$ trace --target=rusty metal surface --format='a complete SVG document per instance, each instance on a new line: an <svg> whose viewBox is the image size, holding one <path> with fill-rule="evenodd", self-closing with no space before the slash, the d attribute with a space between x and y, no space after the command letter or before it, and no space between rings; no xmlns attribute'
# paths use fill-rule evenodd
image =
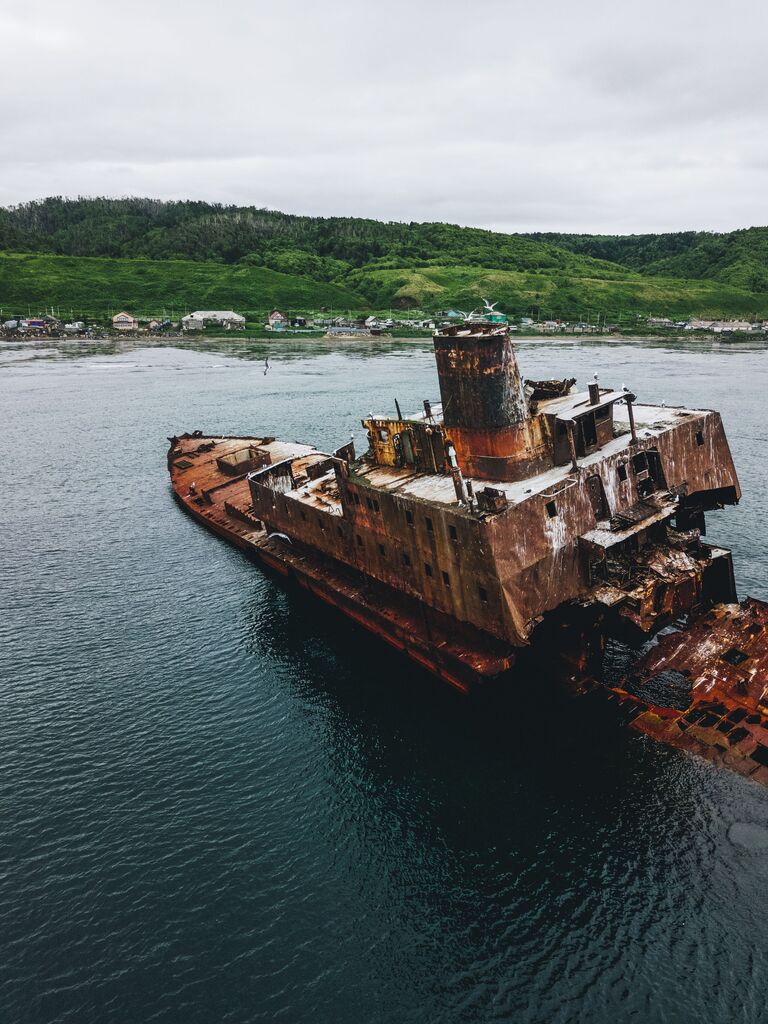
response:
<svg viewBox="0 0 768 1024"><path fill-rule="evenodd" d="M522 407L500 412L507 398L518 393L520 380L507 331L476 327L445 332L434 339L442 386L449 382L455 396L466 395L466 422L473 420L472 403L481 403L486 426L450 426L452 395L409 418L374 417L365 421L371 446L360 458L343 446L335 457L305 445L283 445L274 439L219 439L211 472L231 477L229 483L196 481L198 510L210 520L226 500L236 509L249 501L253 517L346 570L357 572L426 608L430 614L452 617L455 628L523 647L540 619L570 601L600 608L606 631L631 628L649 634L680 614L732 596L732 575L719 569L699 537L706 509L739 499L738 483L719 416L714 412L635 405L636 435L616 416L631 393L592 387L590 394L575 392L568 381L543 383L540 389L556 396L541 399L536 415ZM559 465L550 428L605 414L574 451L575 464ZM505 377L507 392L478 382L478 372ZM684 548L669 523L683 516L687 530ZM195 464L206 453L184 451ZM516 471L492 473L516 461ZM495 427L498 418L519 421ZM237 471L251 469L247 482Z"/></svg>
<svg viewBox="0 0 768 1024"><path fill-rule="evenodd" d="M181 505L200 522L268 567L337 609L463 693L508 670L515 656L511 646L468 625L460 629L451 618L430 607L414 596L383 585L346 565L315 545L285 542L254 510L247 476L232 477L227 462L222 470L221 460L247 446L264 450L272 461L262 472L277 471L281 465L293 463L294 481L311 491L306 504L327 515L335 514L320 506L318 496L330 481L326 477L311 481L306 473L329 457L305 445L279 442L272 438L211 438L197 432L172 438L167 460L173 493Z"/></svg>
<svg viewBox="0 0 768 1024"><path fill-rule="evenodd" d="M169 463L174 493L188 511L212 530L350 617L463 692L505 671L533 638L547 636L582 673L607 637L646 638L683 615L702 616L713 604L735 598L730 552L702 542L706 511L739 501L740 488L720 418L717 412L636 404L630 391L597 387L575 392L572 378L533 382L524 390L507 331L473 325L436 334L435 350L442 400L411 416L374 416L364 420L370 448L360 456L347 444L330 453L273 438L206 438L198 434L172 439ZM697 692L686 711L650 707L626 686L612 698L631 702L637 727L677 745L708 744L752 773L762 719L748 722L750 739L727 728L722 718L738 711L721 695L715 699L727 707L712 726L684 718L706 699ZM683 670L672 667L664 678L679 682ZM751 703L743 717L761 714Z"/></svg>
<svg viewBox="0 0 768 1024"><path fill-rule="evenodd" d="M768 604L748 597L742 604L725 604L715 607L683 631L663 636L613 691L634 710L632 727L663 743L692 752L768 786Z"/></svg>
<svg viewBox="0 0 768 1024"><path fill-rule="evenodd" d="M452 328L434 335L434 347L442 402L443 420L446 428L463 427L478 430L509 427L524 422L528 416L528 406L509 333L505 330L480 331L467 328Z"/></svg>

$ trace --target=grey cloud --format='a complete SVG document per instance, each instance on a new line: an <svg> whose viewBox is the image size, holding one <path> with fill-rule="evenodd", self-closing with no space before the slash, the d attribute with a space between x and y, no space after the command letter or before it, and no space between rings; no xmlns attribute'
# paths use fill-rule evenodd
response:
<svg viewBox="0 0 768 1024"><path fill-rule="evenodd" d="M636 231L743 226L761 220L768 159L765 104L768 70L763 53L768 17L762 3L733 0L727 11L709 2L647 0L642 7L625 2L550 0L537 6L497 0L393 0L389 3L221 0L217 3L135 0L130 8L110 0L32 0L0 11L4 58L0 71L0 203L12 203L49 194L144 194L270 206L291 212L356 215L408 220L437 219L515 230Z"/></svg>

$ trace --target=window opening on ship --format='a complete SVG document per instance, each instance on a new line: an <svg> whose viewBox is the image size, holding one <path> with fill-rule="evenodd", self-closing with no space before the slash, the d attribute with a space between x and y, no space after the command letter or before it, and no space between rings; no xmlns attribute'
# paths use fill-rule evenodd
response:
<svg viewBox="0 0 768 1024"><path fill-rule="evenodd" d="M594 412L580 418L579 422L585 450L595 447L597 444L597 436Z"/></svg>

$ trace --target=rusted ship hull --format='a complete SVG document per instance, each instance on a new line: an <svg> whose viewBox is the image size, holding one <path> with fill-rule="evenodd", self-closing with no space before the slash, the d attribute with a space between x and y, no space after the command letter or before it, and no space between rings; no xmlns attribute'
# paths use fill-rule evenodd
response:
<svg viewBox="0 0 768 1024"><path fill-rule="evenodd" d="M395 415L373 415L362 421L369 447L358 457L352 440L332 452L270 437L206 437L199 431L170 439L168 462L175 497L198 521L270 569L315 595L464 694L508 677L509 669L520 661L578 682L573 690L591 689L607 638L641 643L677 621L693 624L680 640L665 639L638 665L638 676L601 691L628 708L635 727L669 744L702 753L761 781L768 781L768 708L761 651L768 609L756 602L737 607L730 550L705 542L707 512L738 503L741 491L721 419L716 411L639 403L631 390L600 387L597 378L577 392L574 379L523 381L507 327L470 321L436 331L434 345L441 401L423 400L423 411L404 416L396 400ZM748 679L739 667L743 661L755 668ZM670 658L663 671L653 659Z"/></svg>
<svg viewBox="0 0 768 1024"><path fill-rule="evenodd" d="M662 743L694 753L768 786L768 604L749 599L741 604L720 604L694 618L688 629L666 635L638 663L631 674L614 687L598 682L603 636L617 630L601 612L573 607L547 621L534 641L535 658L556 665L588 689L599 688L624 708L631 727ZM168 462L173 495L183 509L207 529L244 552L266 570L309 592L465 695L506 677L521 652L489 636L467 634L465 626L409 604L403 596L345 569L315 550L292 543L285 536L270 534L253 512L246 471L234 473L222 471L221 461L246 446L280 450L280 443L266 437L207 437L198 432L171 439Z"/></svg>
<svg viewBox="0 0 768 1024"><path fill-rule="evenodd" d="M247 437L204 437L199 431L171 439L168 461L173 495L184 510L208 529L258 562L261 566L311 593L464 694L503 675L515 661L515 650L491 637L473 638L467 630L425 608L419 608L400 595L343 568L320 553L287 540L283 535L269 534L262 521L253 515L246 473L229 474L221 470L219 460L247 445L262 448L281 447L274 439Z"/></svg>

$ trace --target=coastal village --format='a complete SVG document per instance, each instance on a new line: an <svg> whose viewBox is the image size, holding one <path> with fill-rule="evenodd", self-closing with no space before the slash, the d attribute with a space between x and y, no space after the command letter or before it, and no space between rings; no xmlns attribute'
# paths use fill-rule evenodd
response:
<svg viewBox="0 0 768 1024"><path fill-rule="evenodd" d="M257 319L232 310L196 310L179 317L138 315L127 310L121 310L105 318L65 319L52 312L35 316L14 316L0 321L0 338L15 339L159 335L177 336L197 333L250 332L273 334L312 334L332 338L388 337L404 332L428 333L461 320L471 323L505 323L511 332L552 335L563 334L577 335L637 333L730 336L768 336L768 320L720 319L689 318L683 321L637 314L629 331L625 322L615 322L602 314L587 320L544 319L537 316L510 316L495 309L496 304L485 301L485 308L469 312L453 309L440 310L430 315L415 310L411 316L334 314L326 312L319 314L288 312L276 309Z"/></svg>

